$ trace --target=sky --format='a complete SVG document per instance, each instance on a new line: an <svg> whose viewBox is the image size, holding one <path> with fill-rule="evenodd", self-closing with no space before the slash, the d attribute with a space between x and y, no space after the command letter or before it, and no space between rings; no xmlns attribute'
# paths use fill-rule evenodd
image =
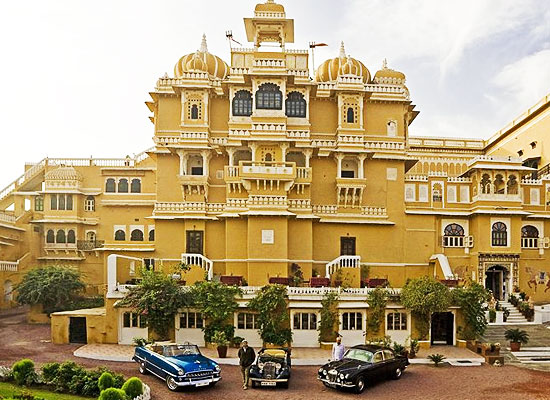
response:
<svg viewBox="0 0 550 400"><path fill-rule="evenodd" d="M203 32L207 36L209 51L230 62L229 47L224 31L232 29L235 39L247 46L242 17L252 17L256 1L186 0L26 0L4 1L0 1L0 133L3 139L0 161L0 190L23 173L25 162L36 162L46 157L95 157L100 158L132 156L152 146L153 126L149 120L150 113L144 104L158 79L167 72L170 76L179 57L198 50ZM347 54L362 61L374 75L386 57L389 67L405 73L412 100L420 114L410 127L411 135L487 138L550 92L550 1L542 0L278 0L286 7L287 17L295 19L295 43L288 48L307 49L310 41L325 42L330 46L318 48L315 53L316 65L339 54L340 41L344 41Z"/></svg>

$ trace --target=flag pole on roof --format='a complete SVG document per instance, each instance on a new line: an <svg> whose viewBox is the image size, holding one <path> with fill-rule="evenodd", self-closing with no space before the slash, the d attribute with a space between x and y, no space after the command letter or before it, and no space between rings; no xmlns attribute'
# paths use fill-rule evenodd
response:
<svg viewBox="0 0 550 400"><path fill-rule="evenodd" d="M314 53L314 49L317 47L322 47L329 46L325 43L321 43L311 42L309 44L309 48L311 49L312 55L312 64L313 74L315 74L315 68Z"/></svg>

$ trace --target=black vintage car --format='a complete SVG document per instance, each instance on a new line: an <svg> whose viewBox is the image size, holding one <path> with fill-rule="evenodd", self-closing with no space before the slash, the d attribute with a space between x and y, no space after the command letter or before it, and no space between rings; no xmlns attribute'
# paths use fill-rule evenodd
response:
<svg viewBox="0 0 550 400"><path fill-rule="evenodd" d="M284 348L262 348L258 353L257 357L253 365L251 366L249 375L252 387L261 386L280 386L284 388L288 388L291 371L291 354L290 349Z"/></svg>
<svg viewBox="0 0 550 400"><path fill-rule="evenodd" d="M354 389L356 393L362 393L364 390L368 381L378 380L384 378L390 377L394 379L399 379L409 363L406 357L394 354L392 350L373 345L357 345L347 350L342 360L338 361L333 361L320 368L318 372L318 378L325 386L335 388L345 388Z"/></svg>

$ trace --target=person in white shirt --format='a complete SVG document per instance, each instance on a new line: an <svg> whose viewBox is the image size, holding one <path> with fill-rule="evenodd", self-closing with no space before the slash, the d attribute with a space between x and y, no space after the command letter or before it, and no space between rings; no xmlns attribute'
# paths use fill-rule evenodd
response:
<svg viewBox="0 0 550 400"><path fill-rule="evenodd" d="M333 361L338 361L342 359L344 355L345 351L345 347L342 343L342 337L338 336L336 340L336 343L333 344L332 351L332 357L331 357Z"/></svg>

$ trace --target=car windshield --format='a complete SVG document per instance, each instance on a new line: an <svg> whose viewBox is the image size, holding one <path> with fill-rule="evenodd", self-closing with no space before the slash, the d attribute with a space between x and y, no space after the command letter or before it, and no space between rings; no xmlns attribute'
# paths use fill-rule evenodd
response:
<svg viewBox="0 0 550 400"><path fill-rule="evenodd" d="M169 357L195 355L200 355L200 351L196 345L167 345L169 346L164 346L163 355Z"/></svg>
<svg viewBox="0 0 550 400"><path fill-rule="evenodd" d="M344 358L357 360L370 363L372 362L373 354L372 352L366 350L360 349L352 349L354 348L350 349L344 354Z"/></svg>

